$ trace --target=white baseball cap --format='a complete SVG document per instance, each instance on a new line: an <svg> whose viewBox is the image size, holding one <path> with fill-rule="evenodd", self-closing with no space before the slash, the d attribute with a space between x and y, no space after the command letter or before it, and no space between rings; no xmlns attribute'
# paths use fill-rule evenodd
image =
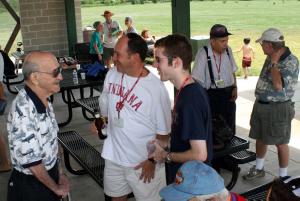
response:
<svg viewBox="0 0 300 201"><path fill-rule="evenodd" d="M261 37L254 42L258 42L261 43L262 41L277 42L282 42L284 41L284 37L280 30L279 30L275 28L270 28L268 29L263 32Z"/></svg>

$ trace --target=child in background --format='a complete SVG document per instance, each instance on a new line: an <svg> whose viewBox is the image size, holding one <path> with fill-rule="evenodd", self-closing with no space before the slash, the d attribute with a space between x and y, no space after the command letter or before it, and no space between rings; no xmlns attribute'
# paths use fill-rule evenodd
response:
<svg viewBox="0 0 300 201"><path fill-rule="evenodd" d="M244 74L244 78L247 79L249 73L249 69L251 66L252 59L254 59L254 50L250 44L250 38L244 38L243 43L244 41L244 45L236 52L238 52L242 51L243 53L242 65Z"/></svg>

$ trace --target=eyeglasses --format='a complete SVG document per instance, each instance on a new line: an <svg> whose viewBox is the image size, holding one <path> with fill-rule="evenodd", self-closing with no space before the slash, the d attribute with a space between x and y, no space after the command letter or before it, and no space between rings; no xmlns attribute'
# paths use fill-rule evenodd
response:
<svg viewBox="0 0 300 201"><path fill-rule="evenodd" d="M56 78L60 73L61 75L62 69L62 67L60 66L58 67L51 72L38 71L34 71L37 72L42 73L49 74L53 76L53 78Z"/></svg>
<svg viewBox="0 0 300 201"><path fill-rule="evenodd" d="M171 62L173 58L176 58L174 57L155 57L155 62L160 63L161 63L162 60L167 59L168 59L169 62Z"/></svg>
<svg viewBox="0 0 300 201"><path fill-rule="evenodd" d="M169 59L166 57L155 57L155 61L158 63L162 62L160 61L164 59Z"/></svg>

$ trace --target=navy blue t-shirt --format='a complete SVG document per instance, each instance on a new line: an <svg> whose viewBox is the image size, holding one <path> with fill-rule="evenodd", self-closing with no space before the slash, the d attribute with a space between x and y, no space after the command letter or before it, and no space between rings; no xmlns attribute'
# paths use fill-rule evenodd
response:
<svg viewBox="0 0 300 201"><path fill-rule="evenodd" d="M206 141L208 157L206 163L210 165L213 155L211 115L207 93L199 83L195 82L185 86L181 91L177 99L175 111L173 113L171 137L171 152L183 152L191 149L189 140L204 140ZM168 177L171 177L171 181L174 179L177 171L182 164L180 163L172 162L169 166L168 172Z"/></svg>

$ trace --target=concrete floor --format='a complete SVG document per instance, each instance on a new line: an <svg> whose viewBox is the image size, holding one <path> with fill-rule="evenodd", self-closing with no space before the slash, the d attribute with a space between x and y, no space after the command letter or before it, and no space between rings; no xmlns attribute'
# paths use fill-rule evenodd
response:
<svg viewBox="0 0 300 201"><path fill-rule="evenodd" d="M238 79L239 98L237 100L237 135L241 137L248 138L249 126L249 121L254 99L254 90L257 81L257 77L250 77L246 80L239 78ZM72 201L92 201L96 200L100 201L104 200L103 191L96 182L87 175L77 176L66 172L69 177L71 184L71 195ZM240 166L241 168L240 176L237 183L232 191L240 193L270 181L277 175L278 169L277 155L275 147L273 146L268 148L268 153L266 158L265 169L267 173L265 177L252 181L244 181L241 177L241 175L245 174L254 163L246 164ZM293 121L292 128L291 149L289 171L288 169L289 175L300 175L300 157L299 159L300 151L300 147L299 143L300 135L300 84L299 82L294 100L296 103L296 117ZM74 130L78 132L91 144L99 150L101 149L102 142L95 136L90 133L89 128L90 122L89 122L83 118L80 107L73 110L73 119L71 123L61 129L61 131ZM60 94L56 94L54 100L54 107L58 121L59 122L63 120L67 111L66 106L61 100ZM6 201L6 195L7 183L10 173L0 173L0 201ZM170 83L166 83L167 88L170 92L170 97L173 97L173 88ZM228 173L224 171L220 173L224 178L226 183L228 181ZM251 140L250 148L254 151L255 142ZM15 96L9 93L7 98L11 101ZM156 72L156 70L152 69L150 70Z"/></svg>

